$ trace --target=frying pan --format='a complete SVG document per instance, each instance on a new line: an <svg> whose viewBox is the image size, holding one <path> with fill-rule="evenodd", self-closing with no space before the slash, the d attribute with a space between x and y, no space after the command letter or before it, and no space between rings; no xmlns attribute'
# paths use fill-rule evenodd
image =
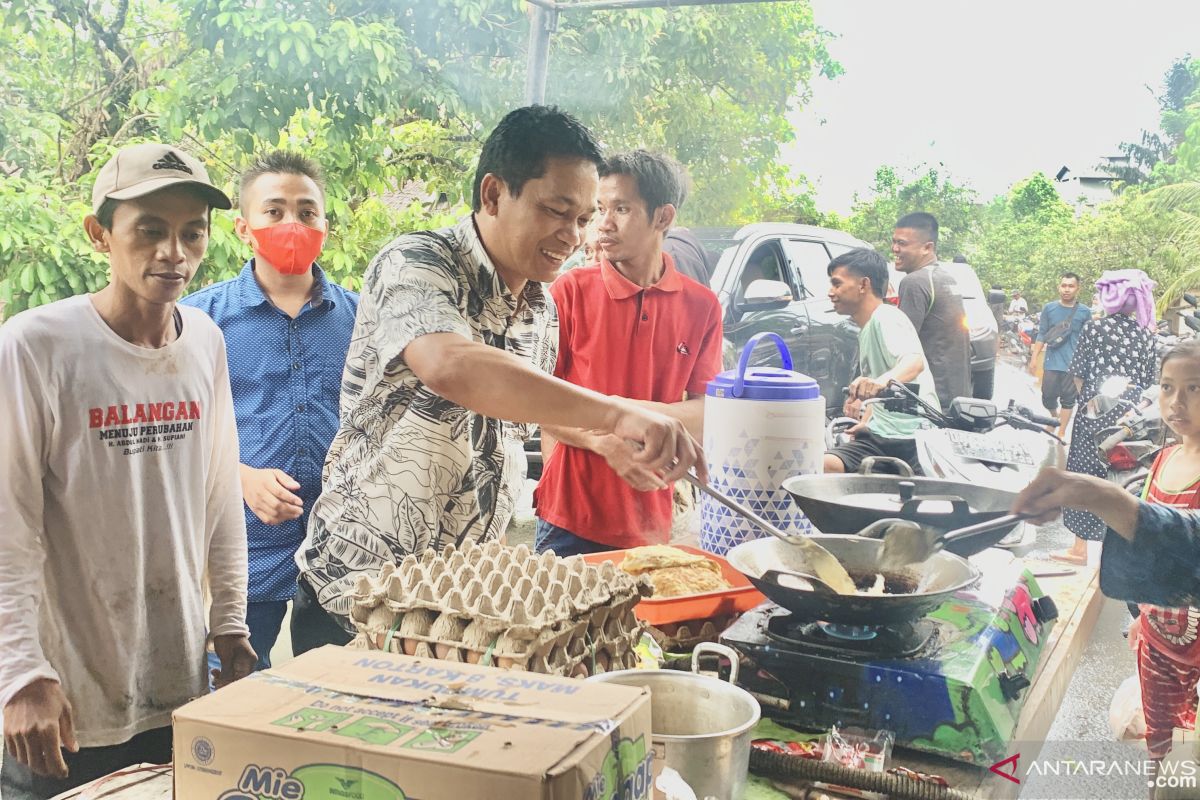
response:
<svg viewBox="0 0 1200 800"><path fill-rule="evenodd" d="M930 528L950 530L992 520L1007 515L1016 495L1000 489L937 479L870 474L820 474L795 476L785 480L782 485L817 529L826 534L855 534L872 524L886 518L899 518L913 521ZM948 544L947 549L956 554L966 556L979 552L1007 535L1020 521L1014 521L1009 527L995 530L995 540L990 542L976 538L965 540L962 545Z"/></svg>
<svg viewBox="0 0 1200 800"><path fill-rule="evenodd" d="M923 563L899 569L882 571L887 588L901 593L878 595L839 595L794 573L809 573L799 550L773 538L765 538L745 542L731 549L724 558L742 573L770 600L805 619L856 625L877 626L904 622L924 616L958 592L974 585L980 578L980 572L963 558L943 550ZM869 586L880 571L878 566L883 540L841 535L813 535L814 539L837 557L862 586Z"/></svg>

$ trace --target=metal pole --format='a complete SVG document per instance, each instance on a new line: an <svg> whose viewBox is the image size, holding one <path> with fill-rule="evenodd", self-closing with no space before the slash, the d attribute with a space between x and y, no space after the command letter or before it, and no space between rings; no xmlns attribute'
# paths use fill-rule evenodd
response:
<svg viewBox="0 0 1200 800"><path fill-rule="evenodd" d="M557 26L558 11L556 7L549 8L537 3L532 9L527 59L527 70L525 96L527 104L544 104L548 65L548 53L551 34Z"/></svg>

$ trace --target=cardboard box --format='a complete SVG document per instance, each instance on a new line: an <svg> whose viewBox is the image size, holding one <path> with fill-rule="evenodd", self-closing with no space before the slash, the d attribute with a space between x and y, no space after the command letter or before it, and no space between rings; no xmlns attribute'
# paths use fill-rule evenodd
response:
<svg viewBox="0 0 1200 800"><path fill-rule="evenodd" d="M651 796L650 694L643 689L378 652L325 646L272 670L258 673L180 708L174 715L175 793L182 800L460 800L524 798L551 800L638 800Z"/></svg>

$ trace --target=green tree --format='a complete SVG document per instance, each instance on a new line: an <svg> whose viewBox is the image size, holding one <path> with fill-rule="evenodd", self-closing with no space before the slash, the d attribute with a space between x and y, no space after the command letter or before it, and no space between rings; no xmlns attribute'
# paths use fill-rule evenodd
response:
<svg viewBox="0 0 1200 800"><path fill-rule="evenodd" d="M1197 117L1194 108L1200 86L1200 61L1185 55L1172 63L1164 78L1162 87L1157 97L1162 113L1159 131L1142 131L1140 141L1135 143L1123 142L1119 148L1130 160L1129 166L1103 167L1105 171L1117 178L1119 187L1138 185L1152 181L1156 169L1161 164L1165 168L1174 163L1177 149Z"/></svg>
<svg viewBox="0 0 1200 800"><path fill-rule="evenodd" d="M254 152L279 145L303 150L323 165L328 176L331 235L322 261L334 278L353 287L371 254L391 235L444 221L463 211L481 138L504 112L520 103L528 25L523 0L293 0L286 8L242 0L15 0L0 7L0 44L9 56L0 84L0 199L34 194L23 216L9 218L0 245L0 293L9 313L103 283L104 261L88 253L78 229L96 167L117 147L148 137L179 142L205 160L216 180L228 188ZM807 2L564 15L551 58L550 100L582 116L612 146L648 145L672 153L688 166L697 187L684 218L694 224L746 221L761 213L815 215L807 190L779 162L779 149L792 135L785 113L807 99L811 81L840 71L824 49L828 36L815 25ZM218 215L202 281L231 275L246 255L226 215ZM391 198L408 195L420 198L399 207ZM47 246L57 236L61 258Z"/></svg>
<svg viewBox="0 0 1200 800"><path fill-rule="evenodd" d="M896 221L905 214L920 211L931 213L939 222L938 257L947 260L958 254L969 252L971 242L979 227L981 211L974 191L955 182L935 168L929 168L906 181L892 166L878 168L868 198L856 197L846 226L850 232L886 252L890 250L892 233Z"/></svg>

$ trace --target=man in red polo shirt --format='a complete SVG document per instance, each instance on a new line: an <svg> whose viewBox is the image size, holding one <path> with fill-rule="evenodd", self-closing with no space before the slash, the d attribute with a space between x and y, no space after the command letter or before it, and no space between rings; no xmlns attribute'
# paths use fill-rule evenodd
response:
<svg viewBox="0 0 1200 800"><path fill-rule="evenodd" d="M610 157L600 175L598 236L599 262L564 273L550 288L561 320L556 376L598 392L643 402L681 420L695 439L700 440L706 383L721 369L722 327L720 305L713 291L678 272L662 244L687 193L683 167L667 157L640 149ZM660 476L637 465L629 445L616 437L577 429L543 428L544 470L534 499L538 514L536 550L553 550L561 556L668 542L672 522L673 492Z"/></svg>

